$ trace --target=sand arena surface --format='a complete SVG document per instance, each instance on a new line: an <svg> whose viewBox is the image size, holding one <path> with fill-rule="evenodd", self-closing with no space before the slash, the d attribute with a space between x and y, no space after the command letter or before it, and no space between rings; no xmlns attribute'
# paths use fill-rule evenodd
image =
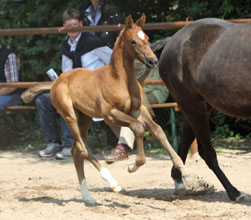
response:
<svg viewBox="0 0 251 220"><path fill-rule="evenodd" d="M170 175L171 163L168 156L158 155L148 155L146 164L133 174L127 172L128 164L134 161L135 155L131 155L128 161L124 161L108 165L101 159L101 163L108 168L117 181L120 183L124 190L121 194L110 191L108 184L101 177L95 168L88 162L85 163L87 180L90 192L95 199L99 200L101 204L95 207L86 207L81 200L81 195L76 173L72 160L58 161L54 159L45 159L38 158L36 154L8 152L0 152L0 165L1 169L0 182L0 219L4 220L51 219L70 220L81 219L102 220L107 219L111 220L126 219L134 220L151 219L173 219L198 220L202 219L211 220L219 219L234 220L244 220L251 218L251 203L242 204L231 202L228 198L224 189L212 172L206 166L202 160L195 162L190 156L187 161L187 165L190 171L202 177L206 180L215 185L216 192L210 195L188 196L179 196L173 195L174 185ZM232 183L236 187L241 191L251 194L251 152L234 150L219 150L218 157L221 167ZM97 155L98 159L103 156Z"/></svg>

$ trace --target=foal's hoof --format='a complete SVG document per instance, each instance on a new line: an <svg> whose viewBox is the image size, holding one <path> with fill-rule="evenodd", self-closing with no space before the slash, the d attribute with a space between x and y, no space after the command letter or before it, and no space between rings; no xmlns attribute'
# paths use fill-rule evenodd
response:
<svg viewBox="0 0 251 220"><path fill-rule="evenodd" d="M84 199L83 197L82 199L86 206L96 206L100 204L100 202L92 198L86 198Z"/></svg>
<svg viewBox="0 0 251 220"><path fill-rule="evenodd" d="M115 186L113 186L112 189L114 192L120 192L122 190L121 186L117 185Z"/></svg>
<svg viewBox="0 0 251 220"><path fill-rule="evenodd" d="M251 196L245 193L241 192L240 197L239 195L236 199L236 202L243 203L251 202Z"/></svg>
<svg viewBox="0 0 251 220"><path fill-rule="evenodd" d="M135 164L130 164L128 167L128 172L131 173L132 173L138 170L139 166L138 168Z"/></svg>

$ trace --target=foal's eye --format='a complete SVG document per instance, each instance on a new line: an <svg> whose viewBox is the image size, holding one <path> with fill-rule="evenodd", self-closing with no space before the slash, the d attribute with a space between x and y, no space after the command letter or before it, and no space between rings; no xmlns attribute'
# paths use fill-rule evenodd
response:
<svg viewBox="0 0 251 220"><path fill-rule="evenodd" d="M132 46L136 46L136 44L137 44L135 40L131 40L131 44Z"/></svg>

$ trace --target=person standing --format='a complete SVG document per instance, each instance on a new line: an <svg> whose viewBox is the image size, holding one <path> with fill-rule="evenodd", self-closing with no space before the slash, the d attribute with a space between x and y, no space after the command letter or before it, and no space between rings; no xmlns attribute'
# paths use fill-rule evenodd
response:
<svg viewBox="0 0 251 220"><path fill-rule="evenodd" d="M87 3L82 6L80 10L83 17L83 24L86 26L107 25L112 25L117 24L115 25L123 24L123 19L121 14L117 8L114 5L111 0L89 0L91 1L87 1ZM119 33L118 31L105 31L101 32L91 32L91 34L97 36L101 40L104 45L110 47L108 48L113 49L114 44Z"/></svg>

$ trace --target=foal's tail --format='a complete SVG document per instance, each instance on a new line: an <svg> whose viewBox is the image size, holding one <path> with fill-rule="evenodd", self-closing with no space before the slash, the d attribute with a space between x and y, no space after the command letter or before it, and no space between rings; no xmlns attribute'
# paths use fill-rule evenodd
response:
<svg viewBox="0 0 251 220"><path fill-rule="evenodd" d="M33 86L26 90L21 94L21 97L24 103L28 103L32 101L36 96L44 92L49 92L52 86L53 82L49 81L51 82L43 82L37 85Z"/></svg>

